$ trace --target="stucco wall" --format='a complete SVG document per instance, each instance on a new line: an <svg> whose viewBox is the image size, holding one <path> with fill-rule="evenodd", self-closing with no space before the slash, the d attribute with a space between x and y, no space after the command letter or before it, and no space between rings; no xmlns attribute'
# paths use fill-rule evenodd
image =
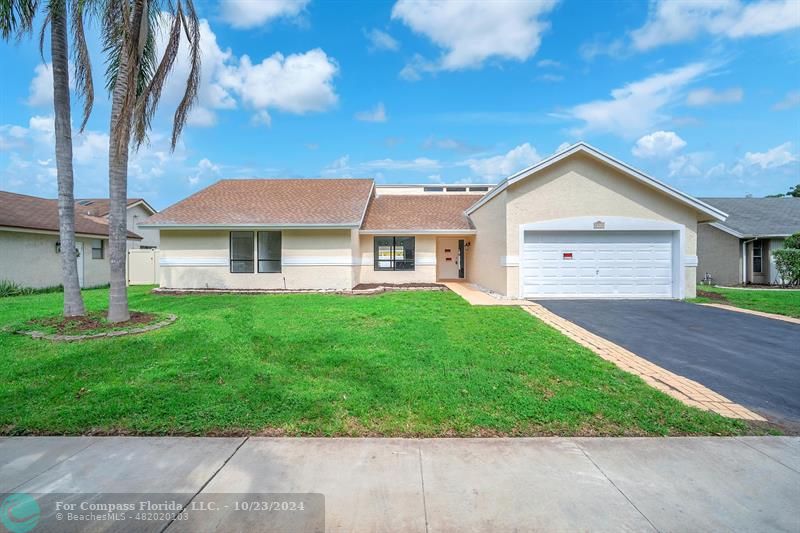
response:
<svg viewBox="0 0 800 533"><path fill-rule="evenodd" d="M466 274L467 280L480 286L505 295L507 290L506 266L503 265L503 258L508 255L506 248L506 208L505 204L507 192L503 191L494 198L471 215L471 219L476 229L476 235L470 239L472 243L466 254Z"/></svg>
<svg viewBox="0 0 800 533"><path fill-rule="evenodd" d="M783 248L785 239L781 238L769 239L768 250L769 248L769 282L772 284L778 284L782 282L778 271L775 264L775 260L773 254L774 252Z"/></svg>
<svg viewBox="0 0 800 533"><path fill-rule="evenodd" d="M160 246L161 250L160 286L171 288L285 289L348 289L352 287L353 278L351 230L283 230L282 235L282 273L231 273L229 263L229 230L161 230Z"/></svg>
<svg viewBox="0 0 800 533"><path fill-rule="evenodd" d="M741 246L738 238L707 224L699 224L697 237L698 265L696 273L696 280L699 284L707 272L711 275L713 284L732 285L737 285L741 283Z"/></svg>
<svg viewBox="0 0 800 533"><path fill-rule="evenodd" d="M602 163L582 154L577 154L543 170L536 175L512 185L505 192L506 240L506 254L513 265L506 267L506 285L503 293L514 296L519 293L519 251L520 225L554 219L588 216L614 216L669 221L685 226L684 243L684 254L693 258L696 254L697 215L692 209ZM692 266L683 266L685 297L693 297L695 293L696 269ZM470 215L478 228L482 212L494 204L503 204L502 199L499 195ZM480 256L480 261L495 264L500 263L502 255L494 250ZM482 246L481 232L479 228L475 246Z"/></svg>
<svg viewBox="0 0 800 533"><path fill-rule="evenodd" d="M140 205L135 206L127 209L127 226L129 230L139 235L144 239L140 240L127 240L127 249L135 248L139 248L143 246L154 247L159 247L159 230L154 228L140 228L139 224L143 223L151 215L145 208Z"/></svg>
<svg viewBox="0 0 800 533"><path fill-rule="evenodd" d="M415 235L415 271L375 271L374 266L374 235L360 235L359 283L436 283L436 236L430 235Z"/></svg>
<svg viewBox="0 0 800 533"><path fill-rule="evenodd" d="M59 240L58 235L38 233L0 231L0 280L10 280L24 287L32 287L37 288L54 286L62 284L60 258L55 251L55 244ZM109 280L109 266L107 250L107 241L105 241L105 251L103 259L92 259L91 252L92 239L76 236L76 242L83 243L83 255L77 259L82 263L84 271L83 287L89 287L107 284Z"/></svg>

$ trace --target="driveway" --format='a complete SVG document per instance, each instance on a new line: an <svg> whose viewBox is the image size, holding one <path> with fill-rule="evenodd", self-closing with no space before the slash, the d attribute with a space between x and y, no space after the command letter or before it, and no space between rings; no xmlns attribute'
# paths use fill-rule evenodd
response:
<svg viewBox="0 0 800 533"><path fill-rule="evenodd" d="M544 300L536 302L552 312L649 360L675 373L697 381L732 400L777 422L800 426L800 326L783 321L676 301L660 300Z"/></svg>

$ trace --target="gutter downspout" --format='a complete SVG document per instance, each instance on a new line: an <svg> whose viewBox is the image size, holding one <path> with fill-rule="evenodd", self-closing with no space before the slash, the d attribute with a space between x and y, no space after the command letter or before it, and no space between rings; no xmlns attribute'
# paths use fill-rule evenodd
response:
<svg viewBox="0 0 800 533"><path fill-rule="evenodd" d="M754 237L748 240L744 240L742 243L742 285L746 285L747 281L746 282L747 272L747 254L746 245L758 239Z"/></svg>

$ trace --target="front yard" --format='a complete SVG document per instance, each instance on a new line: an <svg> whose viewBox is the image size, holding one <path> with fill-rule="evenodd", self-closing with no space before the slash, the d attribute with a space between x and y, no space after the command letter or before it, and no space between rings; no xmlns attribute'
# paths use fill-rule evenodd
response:
<svg viewBox="0 0 800 533"><path fill-rule="evenodd" d="M316 294L300 295L152 295L147 288L137 287L130 290L131 309L153 313L175 313L179 320L162 330L135 336L58 344L4 332L0 336L0 434L231 434L389 436L737 434L754 432L746 423L684 406L586 350L516 307L472 307L451 292L410 292L361 297ZM55 314L61 307L61 293L0 299L0 325ZM87 307L97 311L107 304L107 289L84 291Z"/></svg>
<svg viewBox="0 0 800 533"><path fill-rule="evenodd" d="M698 297L692 301L699 303L719 303L752 310L783 315L800 318L800 291L792 291L777 289L749 290L739 289L727 289L710 286L697 286Z"/></svg>

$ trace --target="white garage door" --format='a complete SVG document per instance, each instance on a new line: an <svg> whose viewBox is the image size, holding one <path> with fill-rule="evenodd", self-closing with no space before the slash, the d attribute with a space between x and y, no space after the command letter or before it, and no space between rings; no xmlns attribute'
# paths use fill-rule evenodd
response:
<svg viewBox="0 0 800 533"><path fill-rule="evenodd" d="M649 297L668 298L673 296L672 285L672 232L665 231L609 232L549 232L529 231L524 234L523 252L521 259L523 297L573 297L577 298L628 297Z"/></svg>

